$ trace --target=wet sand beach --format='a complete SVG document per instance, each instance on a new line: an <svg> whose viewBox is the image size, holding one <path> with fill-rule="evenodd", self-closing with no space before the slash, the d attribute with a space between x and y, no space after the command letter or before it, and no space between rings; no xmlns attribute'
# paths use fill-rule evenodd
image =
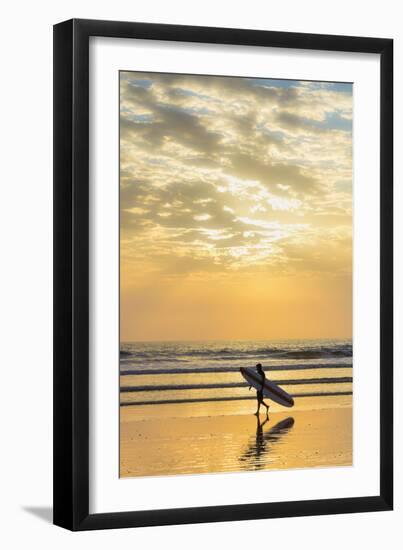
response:
<svg viewBox="0 0 403 550"><path fill-rule="evenodd" d="M329 397L311 397L297 398L295 406L289 410L272 403L268 421L262 411L259 420L254 416L255 402L251 400L228 402L193 403L121 406L120 433L120 477L147 476L157 476L280 469L343 466L352 465L352 395L342 395Z"/></svg>

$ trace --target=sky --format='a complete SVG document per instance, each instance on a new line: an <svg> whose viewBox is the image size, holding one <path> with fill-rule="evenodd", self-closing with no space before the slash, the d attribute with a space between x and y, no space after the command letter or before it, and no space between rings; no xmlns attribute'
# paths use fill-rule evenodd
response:
<svg viewBox="0 0 403 550"><path fill-rule="evenodd" d="M351 338L352 325L352 84L304 81L129 72L120 72L120 291L121 341L319 338Z"/></svg>

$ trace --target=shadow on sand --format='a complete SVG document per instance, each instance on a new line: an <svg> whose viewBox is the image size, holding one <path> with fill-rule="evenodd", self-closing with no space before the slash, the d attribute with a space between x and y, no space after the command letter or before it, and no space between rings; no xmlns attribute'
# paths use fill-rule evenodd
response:
<svg viewBox="0 0 403 550"><path fill-rule="evenodd" d="M266 459L277 443L290 431L294 424L294 417L289 417L279 422L265 432L263 429L264 426L269 420L268 416L262 423L259 417L257 417L257 425L255 437L252 437L248 446L247 450L243 453L239 459L243 468L249 470L254 469L256 470L263 469L267 463Z"/></svg>

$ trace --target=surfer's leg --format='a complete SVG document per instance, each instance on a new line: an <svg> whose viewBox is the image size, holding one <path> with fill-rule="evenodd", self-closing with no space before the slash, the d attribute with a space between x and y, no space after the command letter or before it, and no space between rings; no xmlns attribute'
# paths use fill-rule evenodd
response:
<svg viewBox="0 0 403 550"><path fill-rule="evenodd" d="M263 402L261 392L258 391L257 394L257 404L258 402L257 410L255 414L257 416L259 416L260 411L260 407L262 400Z"/></svg>

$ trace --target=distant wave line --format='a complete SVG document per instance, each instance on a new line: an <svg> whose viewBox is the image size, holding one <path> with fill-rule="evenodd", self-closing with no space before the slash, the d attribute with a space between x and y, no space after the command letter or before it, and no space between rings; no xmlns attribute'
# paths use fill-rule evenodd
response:
<svg viewBox="0 0 403 550"><path fill-rule="evenodd" d="M203 384L183 384L155 386L151 385L139 386L121 386L120 391L121 393L128 392L132 393L136 392L159 391L189 390L193 390L233 388L244 388L248 385L244 382L235 382L233 383L227 383L215 384L211 383ZM328 384L333 383L337 384L342 383L352 383L353 379L352 377L337 377L335 378L313 378L305 379L283 380L273 380L276 384L285 385L323 384Z"/></svg>
<svg viewBox="0 0 403 550"><path fill-rule="evenodd" d="M221 397L201 398L177 399L131 402L121 402L119 406L136 406L149 405L172 404L207 402L239 401L244 400L256 400L256 396L240 396L238 397ZM312 397L339 396L345 396L352 395L352 391L346 391L344 392L338 392L308 393L294 394L291 396L295 398Z"/></svg>
<svg viewBox="0 0 403 550"><path fill-rule="evenodd" d="M159 357L155 357L155 350L150 351L146 351L134 350L136 351L121 350L119 355L123 358L133 357L134 358L148 358L156 360L178 360L177 357L207 357L225 360L227 359L272 357L282 357L292 359L305 359L340 357L352 357L352 345L346 345L342 347L320 347L297 349L269 348L246 349L246 350L233 348L211 349L187 349L182 351L176 350L160 350Z"/></svg>
<svg viewBox="0 0 403 550"><path fill-rule="evenodd" d="M221 368L213 367L202 367L200 368L178 369L179 368L169 369L136 369L122 370L120 373L121 376L132 375L147 375L170 374L182 374L215 373L240 372L240 367L225 367ZM293 364L278 365L264 366L264 371L277 371L298 370L321 369L325 369L352 368L352 364L342 364L338 363L326 364L321 363L319 364L299 364L291 365Z"/></svg>
<svg viewBox="0 0 403 550"><path fill-rule="evenodd" d="M177 357L167 356L157 357L153 354L144 354L138 353L125 355L120 357L121 361L126 363L131 361L142 362L146 360L154 362L169 362L188 363L195 359L204 360L207 358L208 360L225 361L229 361L247 359L252 361L264 358L279 359L285 358L298 360L344 358L352 357L352 354L338 353L329 354L317 353L307 353L301 352L272 354L271 356L267 353L248 353L227 355L219 354L194 354L182 355L185 357L190 357L193 359L180 359Z"/></svg>

